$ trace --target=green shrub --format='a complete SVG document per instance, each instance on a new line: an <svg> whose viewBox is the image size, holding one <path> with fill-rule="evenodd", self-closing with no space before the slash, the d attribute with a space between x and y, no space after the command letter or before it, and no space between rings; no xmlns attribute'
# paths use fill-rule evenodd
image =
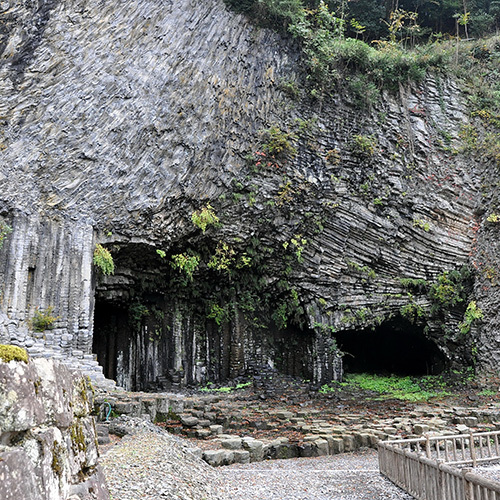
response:
<svg viewBox="0 0 500 500"><path fill-rule="evenodd" d="M426 291L429 285L428 281L424 279L420 278L400 278L399 281L402 286L406 288L413 289L415 289L419 291Z"/></svg>
<svg viewBox="0 0 500 500"><path fill-rule="evenodd" d="M220 272L230 273L231 269L236 261L236 253L233 248L224 242L220 241L217 246L215 253L207 264L208 268L216 270Z"/></svg>
<svg viewBox="0 0 500 500"><path fill-rule="evenodd" d="M354 135L350 144L352 153L357 156L366 158L370 157L374 155L377 144L376 139L372 136L358 134Z"/></svg>
<svg viewBox="0 0 500 500"><path fill-rule="evenodd" d="M296 81L292 80L286 80L282 79L280 82L279 86L281 90L291 98L294 99L298 99L300 96L300 90Z"/></svg>
<svg viewBox="0 0 500 500"><path fill-rule="evenodd" d="M207 227L211 225L218 225L219 219L216 215L211 205L208 204L200 210L192 213L191 218L192 221L195 226L201 229L204 234Z"/></svg>
<svg viewBox="0 0 500 500"><path fill-rule="evenodd" d="M274 157L279 159L283 159L296 156L298 150L293 146L292 141L296 139L296 136L292 133L288 132L284 132L278 127L273 125L269 129L262 131L264 143L262 148L265 152Z"/></svg>
<svg viewBox="0 0 500 500"><path fill-rule="evenodd" d="M347 263L349 267L358 272L362 274L364 274L370 279L375 279L377 276L375 270L368 266L362 266L359 264L353 261L348 261Z"/></svg>
<svg viewBox="0 0 500 500"><path fill-rule="evenodd" d="M109 275L114 274L115 268L113 258L109 250L105 248L101 245L97 244L94 251L93 258L93 262L96 267L105 275Z"/></svg>
<svg viewBox="0 0 500 500"><path fill-rule="evenodd" d="M418 227L422 229L426 232L429 232L431 228L430 223L426 221L419 219L414 219L413 222L413 227Z"/></svg>
<svg viewBox="0 0 500 500"><path fill-rule="evenodd" d="M354 104L361 108L369 108L375 105L378 101L380 97L380 92L377 86L374 82L370 81L367 75L361 74L352 77L349 81L349 89L351 90Z"/></svg>
<svg viewBox="0 0 500 500"><path fill-rule="evenodd" d="M471 301L468 305L466 310L464 314L464 319L459 325L459 329L461 334L465 335L470 332L471 327L474 322L482 320L484 316L483 312L477 305L475 301Z"/></svg>
<svg viewBox="0 0 500 500"><path fill-rule="evenodd" d="M231 311L229 305L221 306L215 303L211 303L209 307L209 311L207 315L207 319L213 319L219 327L224 324L229 322L231 317Z"/></svg>
<svg viewBox="0 0 500 500"><path fill-rule="evenodd" d="M425 310L417 303L413 299L410 293L410 303L403 305L400 309L400 313L403 317L407 319L412 323L414 323L425 316Z"/></svg>
<svg viewBox="0 0 500 500"><path fill-rule="evenodd" d="M211 392L226 393L230 393L236 390L239 390L247 388L253 385L252 381L246 383L240 383L233 387L226 386L217 388L213 387L211 383L207 383L206 387L199 388L200 392Z"/></svg>
<svg viewBox="0 0 500 500"><path fill-rule="evenodd" d="M293 248L296 257L298 262L301 263L304 261L302 255L306 245L307 245L307 239L300 234L296 234L290 240L290 242L287 241L282 244L283 247L286 251L289 247ZM291 243L291 247L290 246Z"/></svg>
<svg viewBox="0 0 500 500"><path fill-rule="evenodd" d="M288 324L292 321L297 322L298 318L302 315L304 311L300 304L298 293L294 288L290 289L287 284L287 292L275 309L272 314L272 319L279 330L283 330L287 328Z"/></svg>
<svg viewBox="0 0 500 500"><path fill-rule="evenodd" d="M130 305L129 310L129 322L138 330L141 326L143 319L150 315L150 310L144 305L139 302L135 302Z"/></svg>
<svg viewBox="0 0 500 500"><path fill-rule="evenodd" d="M52 329L54 326L55 321L59 320L59 316L53 316L53 306L49 306L45 311L40 309L35 309L34 315L30 321L30 325L33 330L37 332L41 332Z"/></svg>
<svg viewBox="0 0 500 500"><path fill-rule="evenodd" d="M171 265L173 269L177 269L181 272L184 272L191 281L193 280L193 275L195 271L198 267L200 262L200 258L198 255L176 254L171 256L172 260Z"/></svg>
<svg viewBox="0 0 500 500"><path fill-rule="evenodd" d="M391 376L388 377L368 374L352 374L346 376L346 386L349 387L372 391L379 394L379 399L396 399L415 402L420 401L426 401L435 397L443 397L451 394L444 389L445 384L438 384L439 388L435 389L437 377L433 377L429 376L420 378Z"/></svg>
<svg viewBox="0 0 500 500"><path fill-rule="evenodd" d="M437 282L431 285L429 292L429 297L438 304L444 307L452 307L464 301L464 292L465 292L462 275L457 271L445 271L438 277Z"/></svg>

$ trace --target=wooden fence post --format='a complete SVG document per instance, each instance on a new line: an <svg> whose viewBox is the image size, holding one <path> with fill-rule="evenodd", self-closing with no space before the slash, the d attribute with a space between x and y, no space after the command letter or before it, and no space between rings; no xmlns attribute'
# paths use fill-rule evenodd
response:
<svg viewBox="0 0 500 500"><path fill-rule="evenodd" d="M476 458L476 454L474 437L472 432L471 430L469 439L470 441L470 448L471 458L473 463L473 467L476 467L477 465Z"/></svg>
<svg viewBox="0 0 500 500"><path fill-rule="evenodd" d="M466 475L467 473L471 471L470 467L461 469L461 470L463 481L464 492L465 496L465 500L473 500L473 489L472 491L473 486L471 482L467 480Z"/></svg>
<svg viewBox="0 0 500 500"><path fill-rule="evenodd" d="M443 479L443 474L442 470L440 466L442 462L441 458L436 460L436 465L438 476L438 488L437 495L436 497L440 500L446 500L445 483Z"/></svg>

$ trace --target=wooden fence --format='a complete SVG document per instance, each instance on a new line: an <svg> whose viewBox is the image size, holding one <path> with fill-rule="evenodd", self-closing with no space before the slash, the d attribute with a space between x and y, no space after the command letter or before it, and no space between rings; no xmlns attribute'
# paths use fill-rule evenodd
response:
<svg viewBox="0 0 500 500"><path fill-rule="evenodd" d="M472 472L467 468L458 468L457 465L477 465L496 461L500 461L499 431L482 433L427 437L403 440L378 442L380 472L393 482L419 500L500 500L500 483L482 477Z"/></svg>

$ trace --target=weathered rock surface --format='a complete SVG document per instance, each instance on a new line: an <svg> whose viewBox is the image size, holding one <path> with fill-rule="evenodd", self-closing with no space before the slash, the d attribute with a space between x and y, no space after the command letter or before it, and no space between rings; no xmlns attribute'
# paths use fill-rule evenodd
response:
<svg viewBox="0 0 500 500"><path fill-rule="evenodd" d="M167 388L231 377L266 366L316 381L337 379L341 370L332 333L384 328L402 338L411 331L432 340L435 349L427 361L431 369L470 363L474 353L484 372L496 369L500 348L496 332L499 315L493 304L496 288L484 289L484 275L476 276L474 292L487 313L483 324L473 328L466 342L457 332L466 304L442 313L441 322L430 314L430 299L424 292L406 288L400 279L421 279L433 284L442 273L472 262L473 248L490 245L492 229L480 230L485 224L480 190L483 165L460 152L460 131L469 118L460 89L450 80L428 78L423 84L402 89L398 95L386 94L372 110L358 110L343 93L321 101L310 98L302 87L297 54L289 42L228 11L221 0L117 2L44 0L35 6L18 2L10 6L1 31L0 104L0 213L13 228L0 253L0 280L4 286L0 311L0 341L26 346L32 354L74 359L98 380L104 380L91 351L97 354L105 375L130 389ZM289 133L298 155L280 159L257 157L265 148L266 135L258 132L273 126ZM171 255L193 251L205 258L190 286L179 284L179 272L169 265ZM116 275L103 278L91 264L96 241L110 246L115 259ZM236 252L231 277L206 265L224 242ZM191 221L191 214L208 203L214 207L222 226L202 232ZM52 331L34 333L28 323L36 308L51 308L58 317ZM402 306L424 310L414 327L401 317ZM303 97L294 101L282 89L281 82L297 81ZM445 131L458 153L442 146L441 131ZM359 150L359 137L371 140L371 148ZM253 314L259 299L269 310ZM220 329L215 322L218 313L225 313ZM255 327L266 319L267 331ZM443 321L450 332L443 336ZM166 260L156 250L166 251Z"/></svg>
<svg viewBox="0 0 500 500"><path fill-rule="evenodd" d="M68 498L72 500L109 499L104 477L97 461L98 455L94 418L89 415L92 408L92 391L87 379L80 374L74 374L56 361L37 359L28 363L12 361L8 363L0 362L0 498L7 500L29 499L34 500L58 500Z"/></svg>

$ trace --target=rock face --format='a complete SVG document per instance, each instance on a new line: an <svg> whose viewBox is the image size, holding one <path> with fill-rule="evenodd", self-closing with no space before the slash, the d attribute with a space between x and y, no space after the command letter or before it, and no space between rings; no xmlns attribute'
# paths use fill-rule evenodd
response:
<svg viewBox="0 0 500 500"><path fill-rule="evenodd" d="M89 415L92 408L92 392L86 377L74 375L63 366L53 360L37 359L27 363L14 361L7 363L0 361L0 478L0 498L7 500L28 499L32 500L89 499L109 499L103 475L97 464L98 455L94 419Z"/></svg>
<svg viewBox="0 0 500 500"><path fill-rule="evenodd" d="M290 42L229 12L221 1L110 2L45 0L35 6L15 4L6 12L1 34L0 103L0 212L13 229L0 252L0 279L4 287L0 307L0 340L26 346L34 354L53 355L81 363L97 379L101 376L95 354L108 377L132 390L220 380L270 369L318 381L337 379L342 371L335 332L364 334L360 341L372 345L374 359L384 359L382 348L394 346L389 358L413 356L406 334L432 344L425 359L415 360L415 371L430 372L471 363L473 355L485 372L494 370L500 350L493 330L498 320L492 297L496 290L484 290L484 275L474 272L472 249L492 246L491 228L485 230L480 185L485 166L460 152L460 133L469 116L460 89L453 81L429 76L423 84L401 88L397 95L387 94L371 109L357 109L346 92L320 101L309 96L300 68L299 55ZM483 324L474 324L466 337L458 331L468 302L463 298L446 308L428 292L435 283L467 264L473 270L452 282L487 311ZM115 262L115 275L103 276L91 261L96 242L109 247ZM57 317L52 330L34 333L30 320L38 307L42 312L51 307ZM220 223L203 226L203 210L214 213ZM198 258L191 275L185 264ZM443 146L443 133L453 146Z"/></svg>

